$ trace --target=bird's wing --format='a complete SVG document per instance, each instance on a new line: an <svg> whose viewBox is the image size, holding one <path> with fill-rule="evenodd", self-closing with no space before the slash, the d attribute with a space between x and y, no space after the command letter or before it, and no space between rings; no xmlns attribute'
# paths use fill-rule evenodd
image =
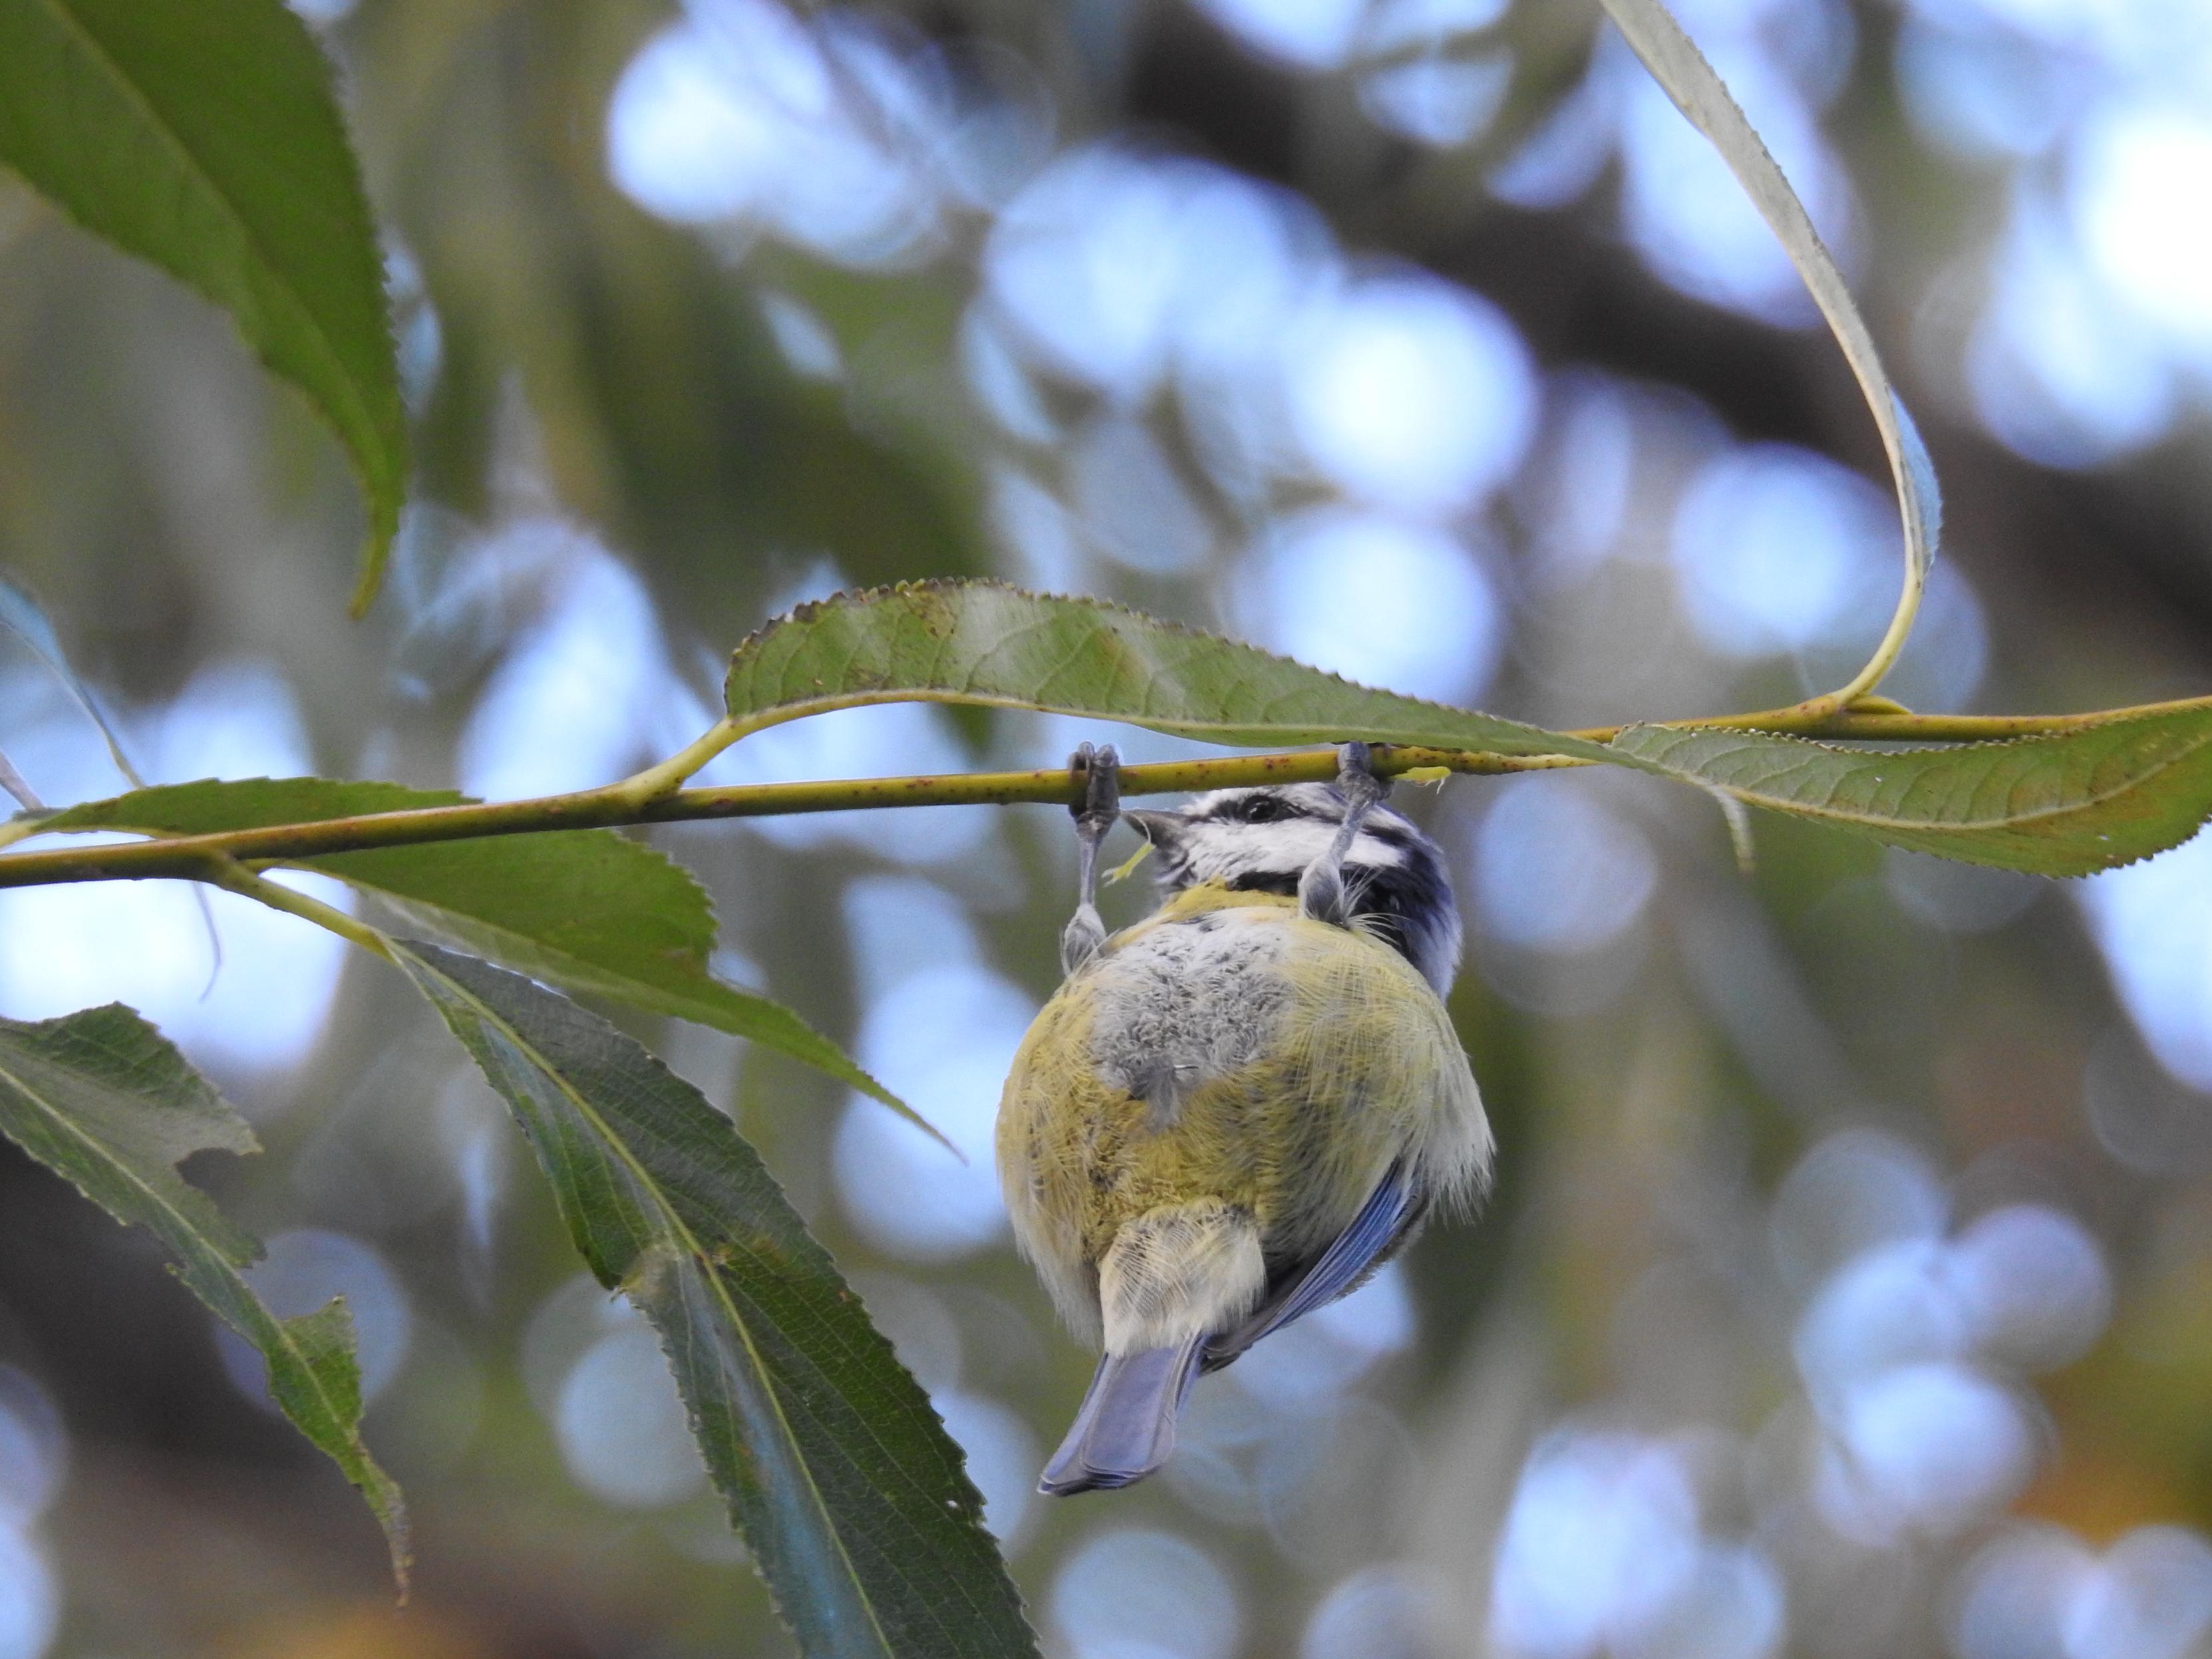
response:
<svg viewBox="0 0 2212 1659"><path fill-rule="evenodd" d="M1336 1298L1358 1285L1390 1250L1425 1208L1403 1163L1394 1164L1346 1231L1302 1270L1286 1276L1239 1325L1207 1340L1203 1360L1208 1371L1225 1365L1264 1337Z"/></svg>

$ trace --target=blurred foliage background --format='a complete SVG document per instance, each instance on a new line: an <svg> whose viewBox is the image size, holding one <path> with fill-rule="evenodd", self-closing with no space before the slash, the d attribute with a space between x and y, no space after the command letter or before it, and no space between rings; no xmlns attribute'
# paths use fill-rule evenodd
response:
<svg viewBox="0 0 2212 1659"><path fill-rule="evenodd" d="M1395 688L1559 726L1775 705L1838 682L1877 636L1896 585L1897 535L1871 422L1781 256L1713 157L1588 6L1563 0L944 0L902 7L300 0L334 58L387 243L420 476L389 588L364 624L343 620L360 512L337 451L208 308L0 180L0 566L39 592L154 781L317 771L520 795L611 779L707 725L719 655L769 614L844 584L965 573L1116 598ZM1570 775L1401 789L1454 855L1471 954L1454 1006L1503 1143L1489 1211L1202 1387L1171 1471L1130 1493L1053 1504L1028 1493L1089 1370L1007 1243L987 1148L1006 1059L1048 988L1073 860L1060 812L951 809L689 828L661 837L714 891L732 973L799 1006L969 1149L966 1167L822 1079L698 1029L635 1027L759 1143L962 1439L1050 1651L1091 1659L1885 1656L2181 1659L2212 1634L2212 853L2197 844L2089 883L2039 884L1767 822L1747 878L1709 802L1634 778ZM419 1594L395 1613L373 1527L337 1475L260 1404L254 1373L138 1240L0 1149L0 1659L777 1655L789 1646L716 1513L649 1334L584 1280L496 1103L395 976L292 920L216 896L220 970L188 894L120 885L0 895L0 1012L35 1018L120 997L156 1018L255 1117L268 1152L192 1169L273 1246L261 1284L284 1312L344 1290L362 1324L371 1439L417 1512ZM2212 18L2196 0L1698 0L1679 8L1835 242L1934 451L1951 503L1943 564L1893 693L1926 710L2066 711L2203 691L2211 681ZM1086 735L1164 757L1169 740L907 707L837 714L750 740L707 781L1051 763ZM31 661L0 655L0 741L50 801L113 793L101 746Z"/></svg>

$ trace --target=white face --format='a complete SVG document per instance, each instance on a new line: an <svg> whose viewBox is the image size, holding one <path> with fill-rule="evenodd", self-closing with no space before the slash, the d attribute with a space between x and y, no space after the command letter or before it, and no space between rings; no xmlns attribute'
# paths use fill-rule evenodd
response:
<svg viewBox="0 0 2212 1659"><path fill-rule="evenodd" d="M1174 812L1132 811L1127 815L1158 848L1157 873L1164 888L1172 891L1206 883L1294 896L1305 872L1329 849L1344 821L1344 799L1327 784L1303 784L1215 792L1195 799ZM1442 995L1449 988L1459 960L1462 933L1441 849L1411 821L1384 805L1371 808L1346 859L1346 890L1354 915L1374 918L1389 942L1406 954Z"/></svg>
<svg viewBox="0 0 2212 1659"><path fill-rule="evenodd" d="M1172 814L1146 815L1165 859L1162 874L1177 885L1216 882L1294 892L1297 878L1330 848L1342 823L1343 802L1326 785L1309 784L1218 791L1196 798ZM1347 866L1385 870L1401 866L1418 830L1388 806L1375 807L1346 857Z"/></svg>

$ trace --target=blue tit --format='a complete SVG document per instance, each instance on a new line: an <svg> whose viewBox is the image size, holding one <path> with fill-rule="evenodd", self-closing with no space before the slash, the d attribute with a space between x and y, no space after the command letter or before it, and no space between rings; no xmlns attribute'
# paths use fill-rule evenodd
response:
<svg viewBox="0 0 2212 1659"><path fill-rule="evenodd" d="M1219 790L1170 812L1118 812L1114 751L1079 750L1079 907L1062 939L1064 981L1027 1031L1006 1085L997 1128L997 1161L1015 1236L1068 1323L1103 1353L1073 1425L1039 1483L1051 1495L1124 1486L1158 1469L1173 1450L1179 1410L1199 1374L1228 1364L1261 1339L1360 1285L1434 1213L1468 1206L1487 1182L1493 1143L1475 1083L1441 1000L1457 968L1462 930L1439 848L1386 804L1364 744L1345 745L1339 782ZM1154 914L1109 939L1093 904L1098 842L1120 817L1138 824L1157 849L1164 901Z"/></svg>

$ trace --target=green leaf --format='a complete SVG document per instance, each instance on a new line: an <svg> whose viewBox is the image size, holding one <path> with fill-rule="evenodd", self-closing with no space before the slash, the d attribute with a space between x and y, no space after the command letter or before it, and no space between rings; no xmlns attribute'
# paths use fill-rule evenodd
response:
<svg viewBox="0 0 2212 1659"><path fill-rule="evenodd" d="M1719 729L1628 728L1613 741L1620 753L1675 777L1704 784L1742 801L1869 835L1886 842L1966 861L2045 875L2081 876L2136 860L2187 841L2212 812L2212 708L2200 708L2110 720L2058 735L1905 751L1850 749L1780 736Z"/></svg>
<svg viewBox="0 0 2212 1659"><path fill-rule="evenodd" d="M397 940L394 953L514 1109L551 1183L573 1238L602 1284L622 1290L659 1330L711 1474L788 1622L809 1656L1006 1659L1036 1651L1015 1593L981 1519L981 1502L936 1414L744 1140L696 1091L614 1027L526 980L436 947Z"/></svg>
<svg viewBox="0 0 2212 1659"><path fill-rule="evenodd" d="M250 1128L151 1025L125 1006L111 1005L37 1024L0 1018L0 1132L124 1223L143 1225L161 1240L185 1285L265 1358L271 1395L291 1421L360 1488L388 1537L395 1574L404 1594L409 1561L407 1520L399 1488L372 1460L358 1433L362 1405L350 1316L341 1299L307 1316L280 1320L259 1300L241 1273L262 1254L258 1242L225 1219L205 1194L185 1182L174 1166L186 1156L211 1149L245 1154L258 1150Z"/></svg>
<svg viewBox="0 0 2212 1659"><path fill-rule="evenodd" d="M708 966L717 933L708 897L690 873L655 850L611 830L570 830L351 852L295 861L376 895L434 937L567 988L703 1024L774 1048L865 1092L937 1134L912 1110L788 1008L716 979ZM115 829L161 836L186 836L461 804L455 792L416 790L392 783L305 779L210 781L151 788L71 808L40 823L40 832Z"/></svg>
<svg viewBox="0 0 2212 1659"><path fill-rule="evenodd" d="M1040 597L994 584L933 582L835 596L763 628L735 653L726 687L730 714L746 730L851 704L911 699L1035 708L1121 721L1224 744L1259 745L1358 738L1418 746L1524 756L1550 754L1618 764L1947 857L2049 874L2081 874L2130 861L2185 841L2212 811L2212 708L2197 707L2107 722L2052 738L1899 751L1849 749L1735 729L1632 726L1608 744L1359 687L1312 668L1094 600Z"/></svg>
<svg viewBox="0 0 2212 1659"><path fill-rule="evenodd" d="M408 468L406 429L376 242L356 161L332 96L330 69L304 25L278 0L0 0L0 159L90 229L161 267L225 309L267 366L304 392L351 454L366 496L369 528L355 611L373 599L399 517Z"/></svg>
<svg viewBox="0 0 2212 1659"><path fill-rule="evenodd" d="M1603 745L1526 725L1369 689L1248 646L1092 599L1039 596L990 582L929 581L836 595L764 626L736 649L725 684L729 714L749 731L836 708L913 699L1029 708L1108 719L1225 745L1261 746L1355 738L1516 756L1562 754L1605 761Z"/></svg>
<svg viewBox="0 0 2212 1659"><path fill-rule="evenodd" d="M1875 658L1847 690L1853 696L1869 692L1904 645L1933 561L1940 532L1941 501L1934 470L1915 424L1895 390L1838 269L1785 176L1723 83L1660 0L1601 0L1633 49L1680 111L1714 144L1784 247L1841 347L1877 424L1890 464L1903 521L1907 568L1897 611Z"/></svg>

